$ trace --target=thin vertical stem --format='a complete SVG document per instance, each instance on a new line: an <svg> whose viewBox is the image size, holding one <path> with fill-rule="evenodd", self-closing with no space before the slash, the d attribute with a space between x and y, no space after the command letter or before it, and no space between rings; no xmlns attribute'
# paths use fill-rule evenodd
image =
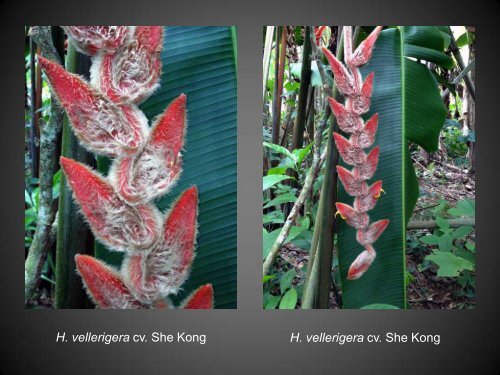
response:
<svg viewBox="0 0 500 375"><path fill-rule="evenodd" d="M280 48L280 38L283 39L284 27L278 27L276 34L275 63L275 73L274 92L273 115L272 140L272 143L277 144L279 143L280 130L281 126L281 98L283 81L284 67L284 57L285 53L286 43L282 43Z"/></svg>
<svg viewBox="0 0 500 375"><path fill-rule="evenodd" d="M76 273L76 266L74 258L77 253L91 253L93 248L93 236L79 211L79 207L72 198L71 193L67 187L65 175L61 173L61 185L59 201L59 207L56 256L56 291L55 302L56 308L82 308L90 306L88 298L82 285L81 280ZM79 145L78 141L72 131L67 116L65 116L62 139L62 155L84 163L93 167L94 161L93 156ZM68 48L66 69L82 75L88 74L90 65L90 58L77 52L71 42Z"/></svg>
<svg viewBox="0 0 500 375"><path fill-rule="evenodd" d="M30 131L30 145L31 167L31 171L32 177L39 177L39 168L36 141L37 135L36 92L36 68L35 59L36 49L36 45L32 38L30 38L30 81L31 85L30 96L31 124Z"/></svg>
<svg viewBox="0 0 500 375"><path fill-rule="evenodd" d="M267 26L266 31L265 45L264 49L263 64L263 99L265 96L268 76L269 74L269 70L270 60L272 45L273 35L275 27L273 26Z"/></svg>
<svg viewBox="0 0 500 375"><path fill-rule="evenodd" d="M325 167L325 173L321 193L320 201L315 223L315 229L311 246L308 273L304 290L302 305L303 309L316 308L328 308L329 302L330 283L331 275L331 267L333 255L333 242L335 229L335 203L337 192L337 175L334 171L337 164L339 156L336 150L333 134L337 126L336 119L332 116L328 130L327 141L327 153ZM337 43L337 51L336 55L340 61L343 57L343 35L339 32ZM335 82L331 90L326 89L330 97L337 97L337 90ZM319 69L324 83L326 75L318 60ZM354 33L354 39L359 33L359 27L357 27ZM317 51L316 45L314 48Z"/></svg>
<svg viewBox="0 0 500 375"><path fill-rule="evenodd" d="M305 26L305 35L303 49L301 73L299 94L298 101L297 115L293 133L292 144L292 149L302 148L303 144L303 136L307 117L306 112L308 99L308 95L311 78L311 26Z"/></svg>
<svg viewBox="0 0 500 375"><path fill-rule="evenodd" d="M450 49L454 56L462 72L463 71L464 71L466 67L464 62L460 53L460 51L456 43L451 27L449 27L449 32L451 37L450 44ZM466 85L472 99L475 101L475 88L473 83L468 74L465 74L464 79Z"/></svg>

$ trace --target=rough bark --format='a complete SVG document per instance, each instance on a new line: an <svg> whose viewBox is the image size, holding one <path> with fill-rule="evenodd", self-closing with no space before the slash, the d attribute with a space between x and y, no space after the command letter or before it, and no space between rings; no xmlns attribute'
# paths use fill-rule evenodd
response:
<svg viewBox="0 0 500 375"><path fill-rule="evenodd" d="M37 130L38 126L37 124L36 89L36 69L35 65L36 45L33 39L34 38L30 38L30 82L31 86L30 91L30 113L31 117L30 132L30 139L29 148L31 160L31 176L35 178L39 177L39 170L38 147L37 148L38 138Z"/></svg>
<svg viewBox="0 0 500 375"><path fill-rule="evenodd" d="M39 185L40 199L36 231L25 262L25 304L28 304L39 284L42 268L44 264L48 253L54 242L54 236L52 233L52 227L56 213L56 209L53 205L52 184L54 175L58 168L57 142L60 136L62 127L64 114L62 108L57 105L51 105L50 120L41 130L40 139L40 156ZM51 31L49 27L32 27L31 36L39 46L44 56L61 64L61 59L56 50L52 42ZM51 93L51 103L55 103L55 98Z"/></svg>
<svg viewBox="0 0 500 375"><path fill-rule="evenodd" d="M436 229L437 225L434 220L426 220L422 221L410 221L407 227L407 230L432 229ZM455 228L468 225L475 226L475 218L465 218L461 219L454 219L446 220L451 228Z"/></svg>

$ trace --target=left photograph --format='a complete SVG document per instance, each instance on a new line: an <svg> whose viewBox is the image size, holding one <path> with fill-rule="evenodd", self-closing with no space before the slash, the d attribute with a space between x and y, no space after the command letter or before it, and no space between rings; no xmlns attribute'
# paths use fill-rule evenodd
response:
<svg viewBox="0 0 500 375"><path fill-rule="evenodd" d="M25 309L229 309L237 307L236 283L237 77L237 36L235 27L132 26L26 26L25 35Z"/></svg>

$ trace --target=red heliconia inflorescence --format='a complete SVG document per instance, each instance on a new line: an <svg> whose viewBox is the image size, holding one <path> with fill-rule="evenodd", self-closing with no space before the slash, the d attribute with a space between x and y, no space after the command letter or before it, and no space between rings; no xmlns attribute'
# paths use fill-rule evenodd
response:
<svg viewBox="0 0 500 375"><path fill-rule="evenodd" d="M137 106L115 103L94 88L82 78L68 72L55 62L39 57L39 62L44 70L56 96L66 112L71 122L73 131L84 147L97 154L115 157L125 154L135 154L143 147L149 132L147 124L147 119Z"/></svg>
<svg viewBox="0 0 500 375"><path fill-rule="evenodd" d="M39 61L60 103L68 115L75 134L84 147L96 153L114 158L108 177L102 176L89 167L62 156L60 163L74 196L96 238L112 250L125 253L125 258L119 271L90 256L76 255L76 266L88 293L99 308L154 309L176 308L166 297L178 292L188 276L194 258L197 229L198 192L196 187L187 188L167 214L163 215L153 203L155 199L167 193L182 172L182 156L186 119L186 96L182 93L149 128L147 119L137 105L156 90L161 72L161 49L163 42L163 28L158 26L64 26L66 31L78 50L92 56L91 83L40 56ZM181 304L180 309L213 309L213 289L210 283L199 288Z"/></svg>
<svg viewBox="0 0 500 375"><path fill-rule="evenodd" d="M323 33L327 26L315 26L314 28L316 44L318 47L320 44L320 43Z"/></svg>
<svg viewBox="0 0 500 375"><path fill-rule="evenodd" d="M153 205L147 204L133 206L122 200L107 180L83 165L71 159L61 157L61 165L75 198L78 202L95 236L110 248L133 254L139 251L147 250L157 242L160 236L160 221L161 215Z"/></svg>
<svg viewBox="0 0 500 375"><path fill-rule="evenodd" d="M184 141L185 116L186 108L186 95L181 95L172 102L165 111L153 124L149 140L142 151L134 155L125 155L116 162L110 172L110 177L118 193L125 200L134 204L142 202L148 202L168 192L177 179L181 171L182 160L181 153Z"/></svg>
<svg viewBox="0 0 500 375"><path fill-rule="evenodd" d="M77 49L83 53L93 56L98 53L109 52L115 51L122 45L132 29L126 26L63 26L63 28L73 41Z"/></svg>
<svg viewBox="0 0 500 375"><path fill-rule="evenodd" d="M206 284L195 291L191 296L187 298L183 305L184 309L213 309L213 288L211 284Z"/></svg>
<svg viewBox="0 0 500 375"><path fill-rule="evenodd" d="M378 114L374 114L368 121L364 122L361 116L369 111L373 89L374 73L368 74L364 81L359 68L370 60L374 45L383 27L376 27L372 33L353 51L352 28L347 26L343 28L344 44L344 58L346 66L342 63L327 49L323 47L323 51L331 66L337 87L346 98L345 105L340 104L334 98L328 98L331 107L340 129L345 133L350 135L348 139L338 133L334 133L335 142L341 157L346 164L352 166L351 171L339 165L337 169L339 178L347 193L354 198L353 206L340 202L336 202L338 213L351 226L355 228L357 242L365 248L349 267L347 279L358 279L366 272L375 259L376 253L373 244L385 230L389 223L388 218L370 224L370 220L367 212L373 209L382 191L382 181L377 181L370 185L366 182L373 177L377 169L380 149L377 145L366 154L365 149L371 146L374 142L378 124Z"/></svg>
<svg viewBox="0 0 500 375"><path fill-rule="evenodd" d="M163 28L159 26L136 26L132 34L131 41L119 49L102 54L94 60L91 72L91 82L113 101L119 103L137 103L149 96L158 86L158 79L161 72L161 48L163 41Z"/></svg>

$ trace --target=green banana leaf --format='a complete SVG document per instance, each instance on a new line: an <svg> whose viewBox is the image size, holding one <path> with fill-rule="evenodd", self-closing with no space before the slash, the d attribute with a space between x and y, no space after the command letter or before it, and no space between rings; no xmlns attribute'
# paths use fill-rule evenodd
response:
<svg viewBox="0 0 500 375"><path fill-rule="evenodd" d="M436 81L429 69L415 58L447 67L451 64L443 52L446 42L443 33L435 27L401 27L384 30L376 43L372 59L362 70L363 76L375 71L374 89L371 108L365 119L375 113L379 113L379 124L375 145L380 145L380 156L377 172L371 181L383 180L383 188L386 194L382 195L374 209L369 212L371 222L383 219L390 219L389 226L374 245L378 255L366 273L359 280L347 280L346 276L350 265L363 249L356 241L354 229L341 220L339 224L338 241L339 269L341 273L343 308L358 308L373 304L386 304L406 309L405 262L406 227L419 195L418 184L408 148L408 141L417 143L428 151L433 151L437 148L439 133L445 121L446 111L441 99ZM353 198L347 195L343 187L339 185L339 201L352 204Z"/></svg>
<svg viewBox="0 0 500 375"><path fill-rule="evenodd" d="M173 299L178 303L200 286L207 283L213 283L215 298L215 308L236 308L236 255L236 228L237 144L237 111L236 36L234 27L166 27L164 45L162 53L163 70L161 78L161 87L140 107L150 120L164 111L168 104L181 93L187 94L187 130L183 158L183 172L176 186L156 203L164 213L184 189L197 184L199 195L198 234L196 256L189 279L183 286L183 291ZM111 253L99 245L96 251L97 256L115 264L121 259L118 253Z"/></svg>

